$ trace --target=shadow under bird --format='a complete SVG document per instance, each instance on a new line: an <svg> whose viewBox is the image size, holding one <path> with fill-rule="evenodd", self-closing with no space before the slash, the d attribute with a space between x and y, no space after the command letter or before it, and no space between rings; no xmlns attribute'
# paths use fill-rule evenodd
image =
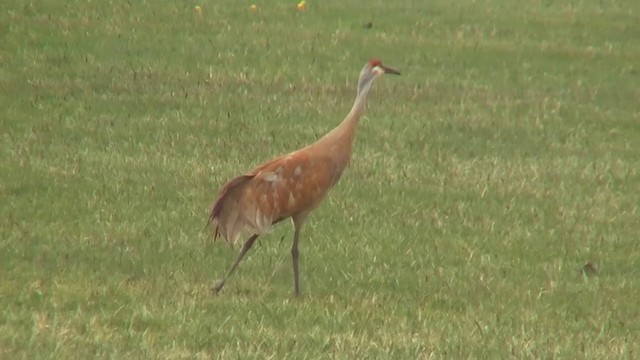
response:
<svg viewBox="0 0 640 360"><path fill-rule="evenodd" d="M333 186L337 183L350 160L357 126L359 121L365 110L367 96L375 80L384 74L400 74L397 70L383 65L380 60L369 60L360 73L356 98L351 110L343 122L314 143L291 153L278 157L266 162L247 173L231 180L223 186L216 199L209 217L209 224L216 225L214 238L220 236L230 243L235 243L242 234L250 235L234 263L223 278L217 282L212 290L217 293L222 289L226 281L233 273L258 236L267 232L272 225L291 217L294 227L294 233L291 251L294 279L294 290L296 295L300 294L298 258L298 245L301 230L310 212L318 206Z"/></svg>

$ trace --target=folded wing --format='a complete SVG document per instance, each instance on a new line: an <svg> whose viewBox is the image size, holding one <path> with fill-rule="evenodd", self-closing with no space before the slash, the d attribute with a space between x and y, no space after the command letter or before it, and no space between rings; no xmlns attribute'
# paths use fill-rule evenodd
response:
<svg viewBox="0 0 640 360"><path fill-rule="evenodd" d="M308 212L317 206L340 177L340 173L331 158L326 156L313 156L304 149L262 164L247 174L234 178L224 186L214 204L208 221L216 225L215 237L221 236L233 245L242 234L262 234L270 230L271 225L301 212Z"/></svg>

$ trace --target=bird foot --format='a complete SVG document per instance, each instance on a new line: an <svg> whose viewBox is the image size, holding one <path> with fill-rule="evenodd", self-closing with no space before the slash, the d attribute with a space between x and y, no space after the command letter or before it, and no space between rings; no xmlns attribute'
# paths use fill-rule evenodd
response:
<svg viewBox="0 0 640 360"><path fill-rule="evenodd" d="M214 294L218 294L221 290L223 287L225 282L223 281L218 281L211 290Z"/></svg>

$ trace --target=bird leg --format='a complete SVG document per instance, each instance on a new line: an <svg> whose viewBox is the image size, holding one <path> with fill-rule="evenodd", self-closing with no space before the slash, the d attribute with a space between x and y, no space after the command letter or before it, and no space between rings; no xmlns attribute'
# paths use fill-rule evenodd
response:
<svg viewBox="0 0 640 360"><path fill-rule="evenodd" d="M245 242L241 251L238 257L234 263L231 267L226 275L222 280L218 281L212 289L217 294L223 287L226 281L233 273L245 255L252 246L254 242L258 237L258 234L254 234Z"/></svg>
<svg viewBox="0 0 640 360"><path fill-rule="evenodd" d="M292 242L291 252L293 268L294 276L294 285L295 295L298 296L300 295L299 284L299 275L298 258L299 254L298 249L298 245L300 230L299 226L295 226L293 244Z"/></svg>
<svg viewBox="0 0 640 360"><path fill-rule="evenodd" d="M298 245L300 233L304 223L309 213L308 212L304 212L296 215L292 216L292 219L294 227L294 236L292 245L291 250L292 261L294 276L294 287L295 295L298 296L300 295L299 277L299 271L298 260L299 254L298 249Z"/></svg>

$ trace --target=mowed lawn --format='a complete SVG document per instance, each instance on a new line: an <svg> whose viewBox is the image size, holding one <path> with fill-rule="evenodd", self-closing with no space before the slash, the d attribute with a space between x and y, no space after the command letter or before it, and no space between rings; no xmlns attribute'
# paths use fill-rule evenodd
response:
<svg viewBox="0 0 640 360"><path fill-rule="evenodd" d="M640 358L640 1L410 0L307 1L305 11L297 11L295 1L255 1L256 11L245 1L5 1L0 6L0 358L169 358L343 358L543 358ZM399 69L403 76L380 78L371 93L368 113L360 123L351 167L303 229L300 246L302 297L294 297L290 252L293 227L286 221L261 238L218 297L209 291L240 251L214 239L205 223L213 200L223 183L270 158L311 143L340 122L351 108L360 68L374 56Z"/></svg>

